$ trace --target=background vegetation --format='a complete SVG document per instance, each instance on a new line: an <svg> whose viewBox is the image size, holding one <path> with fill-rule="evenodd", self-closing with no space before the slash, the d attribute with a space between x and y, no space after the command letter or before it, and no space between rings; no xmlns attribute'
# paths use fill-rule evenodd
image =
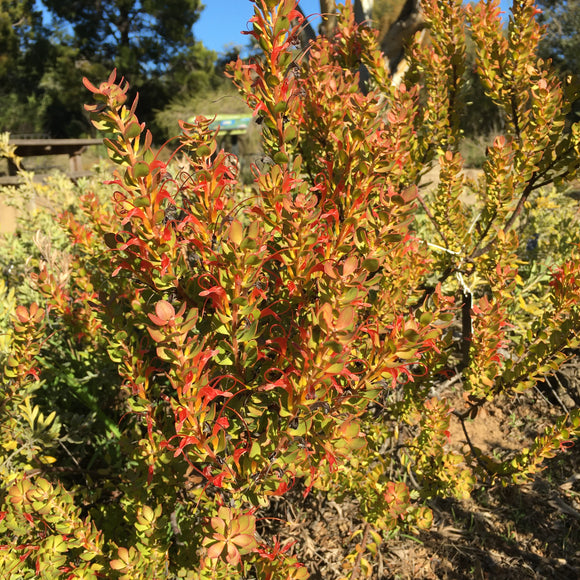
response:
<svg viewBox="0 0 580 580"><path fill-rule="evenodd" d="M0 130L18 134L42 134L56 138L86 136L94 132L83 110L84 95L80 82L83 76L96 80L103 78L114 67L131 82L132 90L141 93L140 110L144 121L155 130L155 137L161 142L176 131L176 124L169 131L168 118L174 119L173 111L187 111L188 115L199 112L237 112L238 105L222 98L228 86L223 75L224 65L237 56L234 52L219 57L194 38L192 28L203 8L199 0L178 0L171 2L136 2L77 0L73 2L45 1L43 12L33 0L0 0ZM554 60L562 72L579 74L576 23L580 10L577 1L560 2L543 0L538 3L543 12L537 18L548 30L541 44L541 55ZM469 136L488 135L499 130L501 116L485 94L471 65L467 69L469 93L463 123ZM392 5L401 5L391 0L376 0L373 9L373 19L378 30L384 30L395 18ZM472 43L468 41L467 48L471 64L474 60Z"/></svg>
<svg viewBox="0 0 580 580"><path fill-rule="evenodd" d="M181 0L170 2L109 0L102 2L79 0L73 2L45 1L43 10L32 0L3 0L0 4L0 100L0 129L16 134L41 133L55 137L79 137L91 133L92 129L83 111L82 77L100 79L116 66L130 81L135 91L140 90L142 97L141 106L145 120L153 124L156 111L164 110L174 99L179 100L215 90L224 83L223 68L215 53L208 50L194 38L192 28L199 16L202 4L197 0Z"/></svg>

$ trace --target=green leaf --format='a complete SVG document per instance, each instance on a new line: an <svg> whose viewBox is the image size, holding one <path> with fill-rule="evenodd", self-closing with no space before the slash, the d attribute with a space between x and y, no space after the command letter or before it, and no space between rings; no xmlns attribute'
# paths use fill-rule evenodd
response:
<svg viewBox="0 0 580 580"><path fill-rule="evenodd" d="M371 272L376 272L379 268L380 265L378 259L374 258L366 258L362 263L362 267L368 271Z"/></svg>
<svg viewBox="0 0 580 580"><path fill-rule="evenodd" d="M203 146L198 147L196 151L197 156L201 158L210 156L211 154L211 149L210 147L206 145L201 145Z"/></svg>
<svg viewBox="0 0 580 580"><path fill-rule="evenodd" d="M340 362L341 363L336 363L332 364L328 367L327 367L325 372L328 374L333 374L331 375L337 374L343 371L344 369L344 363Z"/></svg>
<svg viewBox="0 0 580 580"><path fill-rule="evenodd" d="M142 178L146 177L149 173L149 167L147 163L142 162L138 162L134 167L133 169L133 173L136 179L137 178Z"/></svg>
<svg viewBox="0 0 580 580"><path fill-rule="evenodd" d="M249 455L250 458L255 459L261 457L262 455L260 444L255 440L253 440Z"/></svg>
<svg viewBox="0 0 580 580"><path fill-rule="evenodd" d="M413 343L415 343L419 340L420 336L414 329L408 329L404 331L403 336L408 340Z"/></svg>
<svg viewBox="0 0 580 580"><path fill-rule="evenodd" d="M133 139L137 137L137 136L141 134L141 128L137 122L133 122L126 128L125 133L125 137L129 139Z"/></svg>

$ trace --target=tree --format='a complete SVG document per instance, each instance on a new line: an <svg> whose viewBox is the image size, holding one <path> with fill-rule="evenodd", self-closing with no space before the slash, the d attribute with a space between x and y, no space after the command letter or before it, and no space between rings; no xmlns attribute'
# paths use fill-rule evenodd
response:
<svg viewBox="0 0 580 580"><path fill-rule="evenodd" d="M101 79L114 67L131 80L134 93L141 92L142 117L158 130L158 135L164 135L155 124L153 111L162 110L172 98L214 89L221 81L215 67L216 55L194 39L192 28L202 8L200 0L106 0L76 0L69 2L47 0L42 3L52 19L52 31L43 26L43 15L34 0L0 1L0 130L15 133L47 133L54 137L77 137L92 131L83 110L82 77Z"/></svg>
<svg viewBox="0 0 580 580"><path fill-rule="evenodd" d="M131 82L134 92L142 95L142 117L154 126L154 112L164 108L173 97L191 91L205 90L215 84L214 66L215 54L195 40L192 29L199 16L202 6L199 0L74 0L68 3L57 0L44 0L44 4L63 30L72 32L66 37L61 37L56 44L67 54L53 69L50 87L67 85L67 76L63 69L80 71L71 81L74 86L69 89L77 92L82 76L101 78L104 70L115 68ZM69 113L59 97L61 90L54 93L50 119L57 120L50 133L58 132L59 121ZM73 100L75 112L82 112L81 95ZM85 121L84 131L91 130ZM78 123L74 131L79 132Z"/></svg>
<svg viewBox="0 0 580 580"><path fill-rule="evenodd" d="M122 73L134 79L140 75L148 76L153 73L160 74L166 72L171 60L194 44L192 28L199 16L201 8L199 0L105 0L74 0L70 2L62 2L58 0L44 0L45 5L53 15L72 28L74 35L72 42L79 50L82 57L112 65L118 68Z"/></svg>
<svg viewBox="0 0 580 580"><path fill-rule="evenodd" d="M34 117L14 114L18 112L23 113L35 98L34 91L42 75L43 63L40 56L43 52L46 56L46 37L42 29L40 14L34 10L34 2L30 0L0 0L0 97L2 104L0 115L0 125L3 130L17 128L18 116L27 121L21 125L25 131L33 131L38 128L34 122ZM27 94L31 99L22 98Z"/></svg>
<svg viewBox="0 0 580 580"><path fill-rule="evenodd" d="M549 58L564 72L576 74L580 74L580 38L577 33L580 26L580 2L576 0L538 0L537 5L542 11L538 16L538 21L546 27L546 33L540 44L540 55Z"/></svg>
<svg viewBox="0 0 580 580"><path fill-rule="evenodd" d="M0 78L4 77L8 72L13 61L17 59L21 52L22 47L30 37L31 22L35 19L35 15L32 9L34 3L29 0L21 0L16 2L5 0L0 0Z"/></svg>

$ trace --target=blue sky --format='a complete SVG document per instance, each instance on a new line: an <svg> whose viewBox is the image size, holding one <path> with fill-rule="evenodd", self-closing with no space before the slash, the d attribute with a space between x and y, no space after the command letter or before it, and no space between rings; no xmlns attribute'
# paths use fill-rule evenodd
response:
<svg viewBox="0 0 580 580"><path fill-rule="evenodd" d="M248 37L239 31L248 29L247 21L253 16L253 3L249 0L203 0L205 7L200 18L194 27L194 32L197 39L202 41L206 47L219 53L224 52L224 47L235 45L246 46L248 42ZM300 4L306 15L314 14L320 11L319 0L301 0ZM507 13L512 3L508 0L501 0L502 10Z"/></svg>
<svg viewBox="0 0 580 580"><path fill-rule="evenodd" d="M241 30L248 30L248 21L254 14L254 4L249 0L201 0L205 7L202 12L200 18L194 26L194 33L197 40L201 40L206 47L219 53L224 51L224 46L238 45L245 46L249 43L248 35L241 35ZM320 12L319 0L301 0L300 5L307 16L313 13Z"/></svg>

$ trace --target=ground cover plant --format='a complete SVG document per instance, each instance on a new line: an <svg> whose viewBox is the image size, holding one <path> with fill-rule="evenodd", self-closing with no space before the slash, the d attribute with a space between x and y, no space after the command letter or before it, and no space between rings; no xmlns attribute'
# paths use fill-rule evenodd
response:
<svg viewBox="0 0 580 580"><path fill-rule="evenodd" d="M566 450L580 431L580 414L575 410L553 418L529 447L481 450L469 436L470 422L499 399L512 401L558 371L578 346L579 257L576 237L542 225L541 212L559 193L546 187L574 179L578 168L579 131L565 121L577 87L561 81L535 53L540 34L532 2L517 0L505 35L496 2L423 2L432 42L410 46L410 66L403 84L394 87L372 29L355 24L351 6L342 7L336 37L318 39L304 51L294 43L304 19L293 1L256 0L251 32L264 53L260 60L232 63L228 71L261 126L264 157L251 187L239 185L237 159L218 149L210 118L182 124L170 161L152 148L152 136L138 119L138 101L128 102L128 84L114 72L103 83L84 82L94 99L86 108L116 167L107 186L88 189L59 219L69 243L57 248L37 236L30 295L0 287L5 303L17 302L2 353L0 569L4 577L123 578L307 578L309 563L298 560L299 547L280 539L285 525L271 507L289 494L322 494L330 501L357 506L359 526L352 534L359 544L345 557L340 571L345 578L374 577L376 553L401 530L411 535L430 528L436 501L466 498L487 486L526 484L555 453ZM488 146L481 178L465 180L460 152L466 28L477 46L477 71L489 97L503 110L505 131ZM558 240L549 269L541 256L546 238ZM435 187L424 185L424 175L436 165L439 174ZM467 442L458 446L452 420Z"/></svg>

